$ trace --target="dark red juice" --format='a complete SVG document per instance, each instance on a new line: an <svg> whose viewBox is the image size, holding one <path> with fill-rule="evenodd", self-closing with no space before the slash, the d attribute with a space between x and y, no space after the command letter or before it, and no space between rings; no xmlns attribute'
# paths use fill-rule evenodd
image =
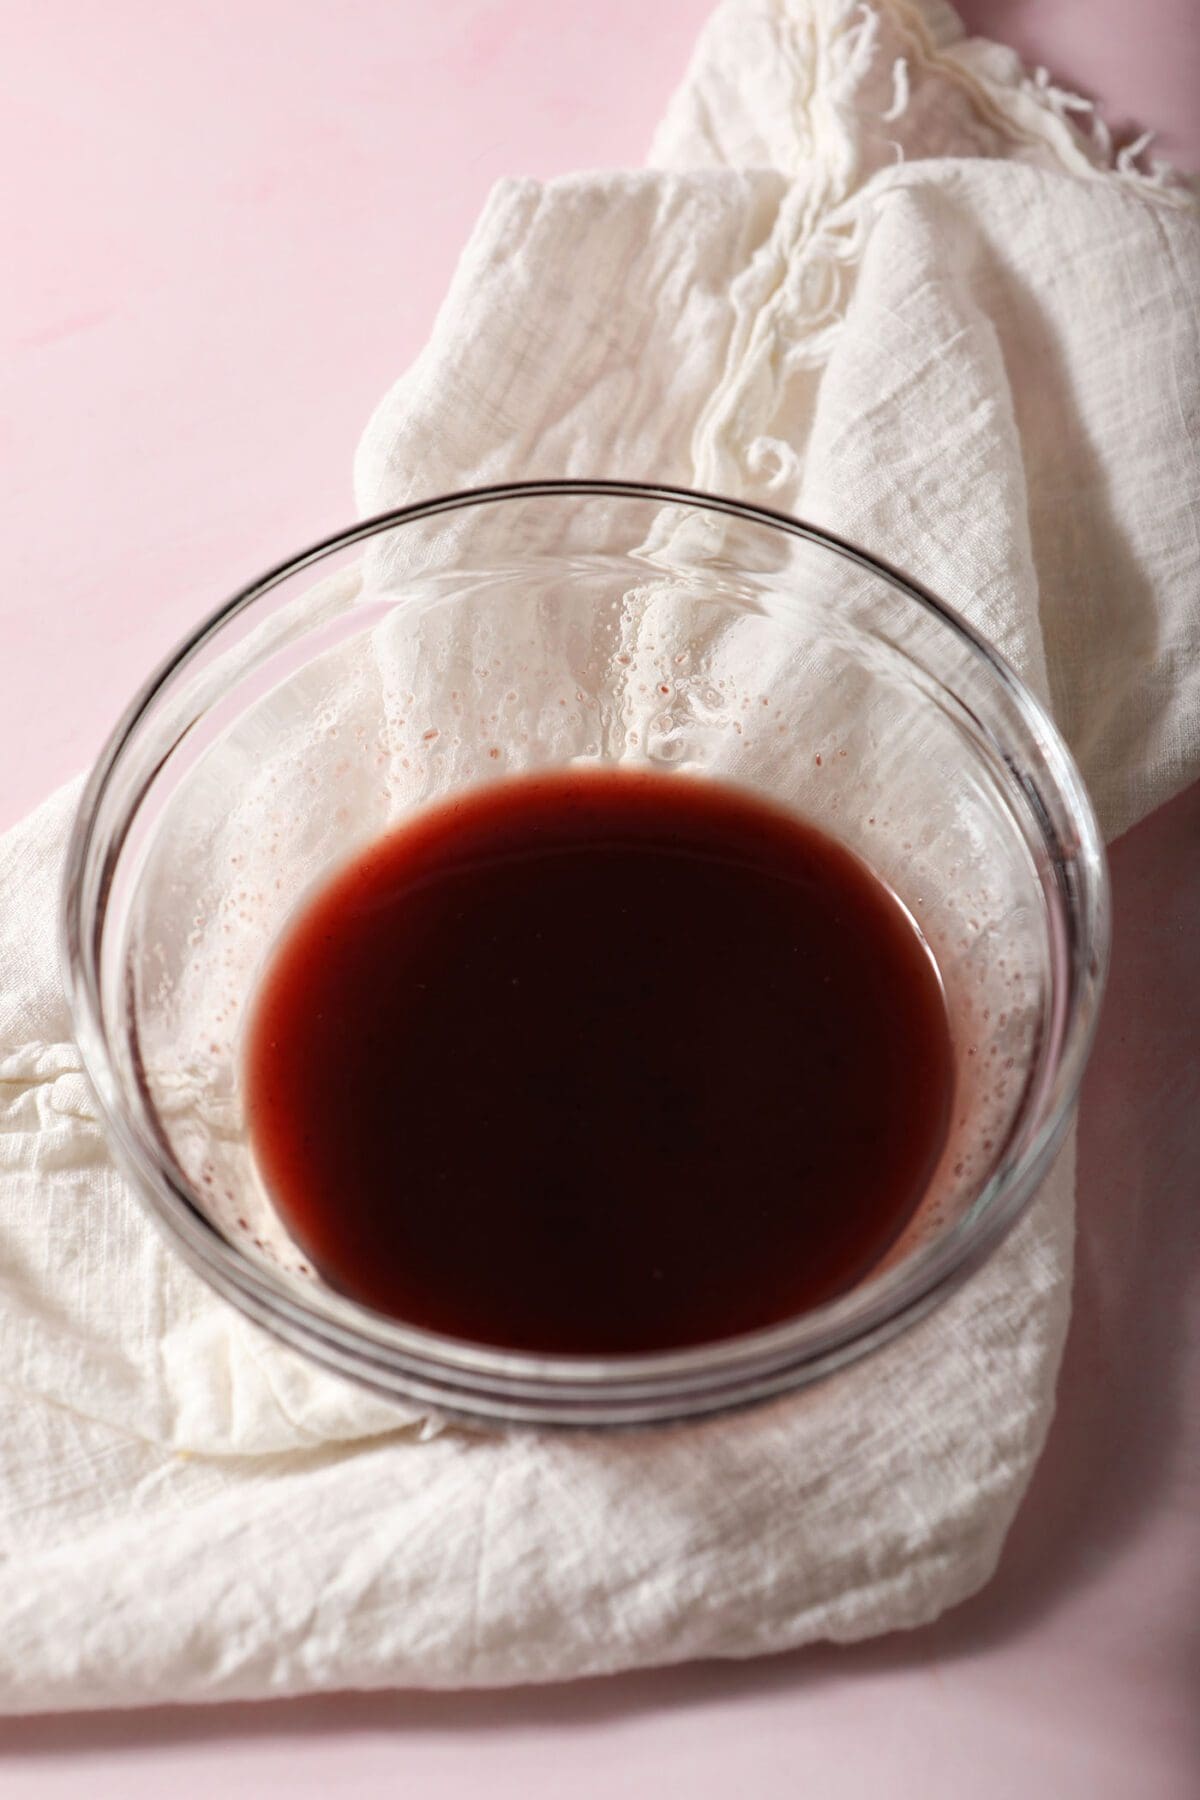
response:
<svg viewBox="0 0 1200 1800"><path fill-rule="evenodd" d="M820 830L713 780L638 773L556 773L478 788L430 809L370 846L303 907L274 950L252 1012L246 1052L247 1107L258 1167L287 1227L329 1283L371 1306L421 1327L502 1347L569 1353L640 1352L701 1342L775 1323L843 1292L871 1269L915 1212L945 1141L953 1087L953 1051L941 985L929 953L901 905L858 859Z"/></svg>

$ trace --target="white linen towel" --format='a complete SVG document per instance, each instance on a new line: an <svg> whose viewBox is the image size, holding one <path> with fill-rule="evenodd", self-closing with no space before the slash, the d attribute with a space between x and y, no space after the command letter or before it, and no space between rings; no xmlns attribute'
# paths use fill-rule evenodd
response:
<svg viewBox="0 0 1200 1800"><path fill-rule="evenodd" d="M428 348L374 416L358 454L357 495L365 513L448 488L517 475L618 475L683 482L768 502L841 532L907 568L966 613L1051 698L1113 835L1196 775L1200 732L1200 543L1194 497L1199 379L1200 232L1188 192L1111 154L1101 127L1001 48L971 40L937 1L735 0L715 13L643 172L500 184L470 242ZM898 1344L813 1391L710 1423L617 1437L449 1429L309 1368L210 1294L162 1241L112 1166L60 997L52 924L73 786L5 838L0 853L0 1707L9 1711L279 1695L325 1688L513 1683L868 1635L928 1620L987 1581L1046 1434L1069 1304L1074 1179L1069 1150L1017 1233L968 1286Z"/></svg>

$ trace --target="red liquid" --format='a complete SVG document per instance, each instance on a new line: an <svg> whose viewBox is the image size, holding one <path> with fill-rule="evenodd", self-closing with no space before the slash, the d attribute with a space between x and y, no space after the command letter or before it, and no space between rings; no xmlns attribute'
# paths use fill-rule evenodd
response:
<svg viewBox="0 0 1200 1800"><path fill-rule="evenodd" d="M372 846L302 908L271 960L251 1018L246 1063L249 1120L259 1167L288 1229L330 1283L375 1308L422 1327L498 1346L557 1352L638 1352L705 1341L777 1322L843 1292L871 1269L915 1211L944 1143L954 1082L950 1035L940 980L921 939L895 898L855 857L820 831L710 780L628 773L561 773L478 789L426 812Z"/></svg>

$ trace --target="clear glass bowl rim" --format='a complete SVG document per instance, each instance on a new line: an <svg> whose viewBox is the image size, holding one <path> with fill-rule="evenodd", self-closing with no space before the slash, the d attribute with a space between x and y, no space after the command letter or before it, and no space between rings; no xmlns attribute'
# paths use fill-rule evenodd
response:
<svg viewBox="0 0 1200 1800"><path fill-rule="evenodd" d="M77 1045L101 1107L111 1145L158 1224L199 1275L242 1312L320 1363L389 1395L484 1419L532 1423L614 1425L656 1422L724 1410L806 1384L879 1347L923 1317L982 1265L1026 1210L1065 1136L1092 1044L1107 970L1110 910L1107 865L1097 821L1075 761L1048 712L998 651L945 602L896 567L830 531L768 508L682 487L624 479L527 480L456 491L364 519L281 562L220 605L162 662L134 697L105 743L81 796L65 859L60 918L62 969ZM111 871L154 773L123 806L101 842L99 812L138 727L173 680L226 625L281 583L327 557L381 533L461 510L524 501L605 498L672 504L722 514L811 543L878 577L942 623L981 663L1005 694L1048 764L1058 804L1071 827L1077 891L1064 912L1064 943L1052 979L1067 985L1050 1103L1014 1162L985 1179L962 1220L890 1273L796 1319L745 1335L670 1352L600 1357L533 1355L457 1340L402 1324L332 1295L319 1311L228 1242L207 1219L196 1195L137 1118L116 1066L101 1000L101 954ZM99 857L102 878L90 885L87 876Z"/></svg>

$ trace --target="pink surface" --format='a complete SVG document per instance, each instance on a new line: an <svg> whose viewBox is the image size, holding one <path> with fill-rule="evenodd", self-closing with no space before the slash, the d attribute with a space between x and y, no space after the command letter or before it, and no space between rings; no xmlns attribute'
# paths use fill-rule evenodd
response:
<svg viewBox="0 0 1200 1800"><path fill-rule="evenodd" d="M80 6L68 0L7 0L0 77L7 279L0 291L6 578L0 597L0 826L90 757L130 689L193 619L257 569L350 516L349 456L367 410L420 344L481 200L498 174L637 162L710 1L362 0L352 8L295 0ZM274 1793L557 1795L822 1796L1188 1796L1200 1784L1195 1576L1200 1563L1200 1348L1197 1085L1195 920L1200 902L1200 788L1116 847L1116 970L1081 1115L1078 1291L1055 1429L998 1576L986 1593L927 1631L856 1648L490 1696L380 1696L0 1724L0 1788L8 1796ZM1069 82L1114 99L1110 119L1163 127L1163 152L1200 163L1200 39L1193 0L1055 0L1052 6L977 0L963 12Z"/></svg>

